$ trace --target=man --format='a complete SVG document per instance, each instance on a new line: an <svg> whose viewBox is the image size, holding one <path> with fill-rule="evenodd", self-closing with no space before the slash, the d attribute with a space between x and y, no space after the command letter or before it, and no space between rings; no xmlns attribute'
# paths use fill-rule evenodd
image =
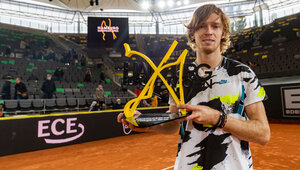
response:
<svg viewBox="0 0 300 170"><path fill-rule="evenodd" d="M7 76L6 79L7 79L4 84L2 88L2 89L1 93L2 97L3 100L7 100L11 99L11 90L10 92L12 78L11 76Z"/></svg>
<svg viewBox="0 0 300 170"><path fill-rule="evenodd" d="M22 83L20 78L16 78L15 91L15 96L14 98L19 100L20 99L28 99L27 89L25 84L23 82Z"/></svg>
<svg viewBox="0 0 300 170"><path fill-rule="evenodd" d="M263 103L262 102L265 96L265 91L260 85L257 78L252 70L247 66L236 61L226 58L221 55L229 45L228 41L229 37L229 20L222 10L214 5L205 5L196 9L190 22L187 27L189 45L196 51L197 58L194 64L197 69L197 74L201 73L209 77L202 76L198 79L194 80L190 83L190 87L184 89L185 97L187 104L177 106L171 98L170 103L170 112L176 112L180 109L186 109L192 113L181 121L174 121L143 129L139 128L135 128L121 119L122 114L118 115L118 120L124 123L134 130L139 131L155 131L163 133L170 133L177 132L180 127L180 133L177 158L174 169L197 169L205 170L209 169L226 170L244 170L253 169L252 164L252 159L248 142L253 142L264 145L269 141L270 135L270 131ZM208 64L204 67L199 67L204 64ZM201 81L206 78L206 83Z"/></svg>
<svg viewBox="0 0 300 170"><path fill-rule="evenodd" d="M117 98L119 99L116 99L116 101L113 105L113 109L115 110L119 109L123 109L123 106L121 102L121 99Z"/></svg>
<svg viewBox="0 0 300 170"><path fill-rule="evenodd" d="M44 97L42 98L47 99L51 99L53 98L53 94L56 90L56 87L54 81L52 80L52 76L51 74L47 74L47 78L46 79L43 83L41 90L43 91L44 95Z"/></svg>

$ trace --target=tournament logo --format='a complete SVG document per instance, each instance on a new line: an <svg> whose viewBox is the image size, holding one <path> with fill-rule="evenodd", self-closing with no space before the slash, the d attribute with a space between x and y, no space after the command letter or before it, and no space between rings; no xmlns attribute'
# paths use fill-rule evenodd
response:
<svg viewBox="0 0 300 170"><path fill-rule="evenodd" d="M105 20L104 19L101 23L101 24L100 28L98 25L97 30L97 32L102 32L103 35L102 38L105 42L106 39L105 38L106 33L105 35L105 32L111 32L113 36L113 40L117 39L117 35L116 37L115 32L119 32L119 27L117 26L113 26L112 28L111 24L111 20L112 19L108 18L109 23L108 27L107 25Z"/></svg>
<svg viewBox="0 0 300 170"><path fill-rule="evenodd" d="M85 128L83 124L79 123L76 125L77 118L70 118L64 119L58 118L60 119L55 119L52 123L51 120L42 120L38 121L38 138L44 138L44 141L48 144L58 144L70 142L75 140L81 137L84 133ZM64 138L59 138L62 136L70 136L71 133L72 135L73 136ZM56 127L60 127L59 129Z"/></svg>

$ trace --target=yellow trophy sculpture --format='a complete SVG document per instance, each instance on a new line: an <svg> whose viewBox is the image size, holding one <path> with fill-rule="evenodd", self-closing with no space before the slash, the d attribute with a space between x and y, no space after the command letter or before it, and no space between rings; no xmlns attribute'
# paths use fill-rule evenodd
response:
<svg viewBox="0 0 300 170"><path fill-rule="evenodd" d="M159 77L165 85L170 94L173 98L176 104L185 104L184 97L184 95L182 83L183 69L185 61L186 56L188 52L188 50L184 50L176 61L172 63L165 64L168 60L175 48L178 43L176 40L175 40L160 63L156 68L156 66L148 57L141 53L130 49L129 45L126 43L124 44L125 50L125 55L126 57L130 57L133 55L137 55L141 57L146 60L147 63L151 66L154 71L154 72L145 86L138 97L131 100L127 102L124 108L124 114L126 118L126 121L132 124L137 127L141 127L134 116L134 113L137 107L142 100L151 98L153 94L153 92L155 85L155 80ZM161 75L161 71L167 68L172 66L179 65L180 63L179 72L179 90L180 98L179 100L177 96L172 88L168 83L165 78ZM186 116L186 110L182 109L180 114L182 114L179 116Z"/></svg>

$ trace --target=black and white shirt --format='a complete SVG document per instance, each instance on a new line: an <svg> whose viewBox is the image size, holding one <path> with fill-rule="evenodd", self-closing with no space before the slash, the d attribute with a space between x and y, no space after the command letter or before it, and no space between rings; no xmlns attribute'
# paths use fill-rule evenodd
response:
<svg viewBox="0 0 300 170"><path fill-rule="evenodd" d="M210 71L204 70L199 66L194 63L186 66L186 71L183 79L185 100L187 104L196 105L205 105L225 113L237 119L243 120L247 120L247 114L244 109L245 106L261 101L265 98L265 93L264 89L260 84L254 72L247 66L237 61L224 57L221 65ZM181 126L178 147L178 151L174 170L208 170L212 169L225 170L247 170L252 169L252 158L248 142L239 139L227 132L209 125L204 125L189 121L182 121ZM173 99L170 97L169 105L176 105Z"/></svg>

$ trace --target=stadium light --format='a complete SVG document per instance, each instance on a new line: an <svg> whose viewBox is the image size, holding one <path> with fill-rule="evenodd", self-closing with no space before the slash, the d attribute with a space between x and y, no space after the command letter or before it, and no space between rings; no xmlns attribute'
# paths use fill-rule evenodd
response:
<svg viewBox="0 0 300 170"><path fill-rule="evenodd" d="M157 4L158 7L162 9L165 7L165 2L163 1L159 1Z"/></svg>
<svg viewBox="0 0 300 170"><path fill-rule="evenodd" d="M177 1L176 4L177 6L181 6L182 5L181 1Z"/></svg>
<svg viewBox="0 0 300 170"><path fill-rule="evenodd" d="M167 3L167 4L169 7L173 7L174 5L174 1L172 0L168 0Z"/></svg>
<svg viewBox="0 0 300 170"><path fill-rule="evenodd" d="M149 1L143 1L141 4L142 8L146 10L150 8L150 4Z"/></svg>
<svg viewBox="0 0 300 170"><path fill-rule="evenodd" d="M189 4L189 0L185 0L183 1L184 5L185 5Z"/></svg>

